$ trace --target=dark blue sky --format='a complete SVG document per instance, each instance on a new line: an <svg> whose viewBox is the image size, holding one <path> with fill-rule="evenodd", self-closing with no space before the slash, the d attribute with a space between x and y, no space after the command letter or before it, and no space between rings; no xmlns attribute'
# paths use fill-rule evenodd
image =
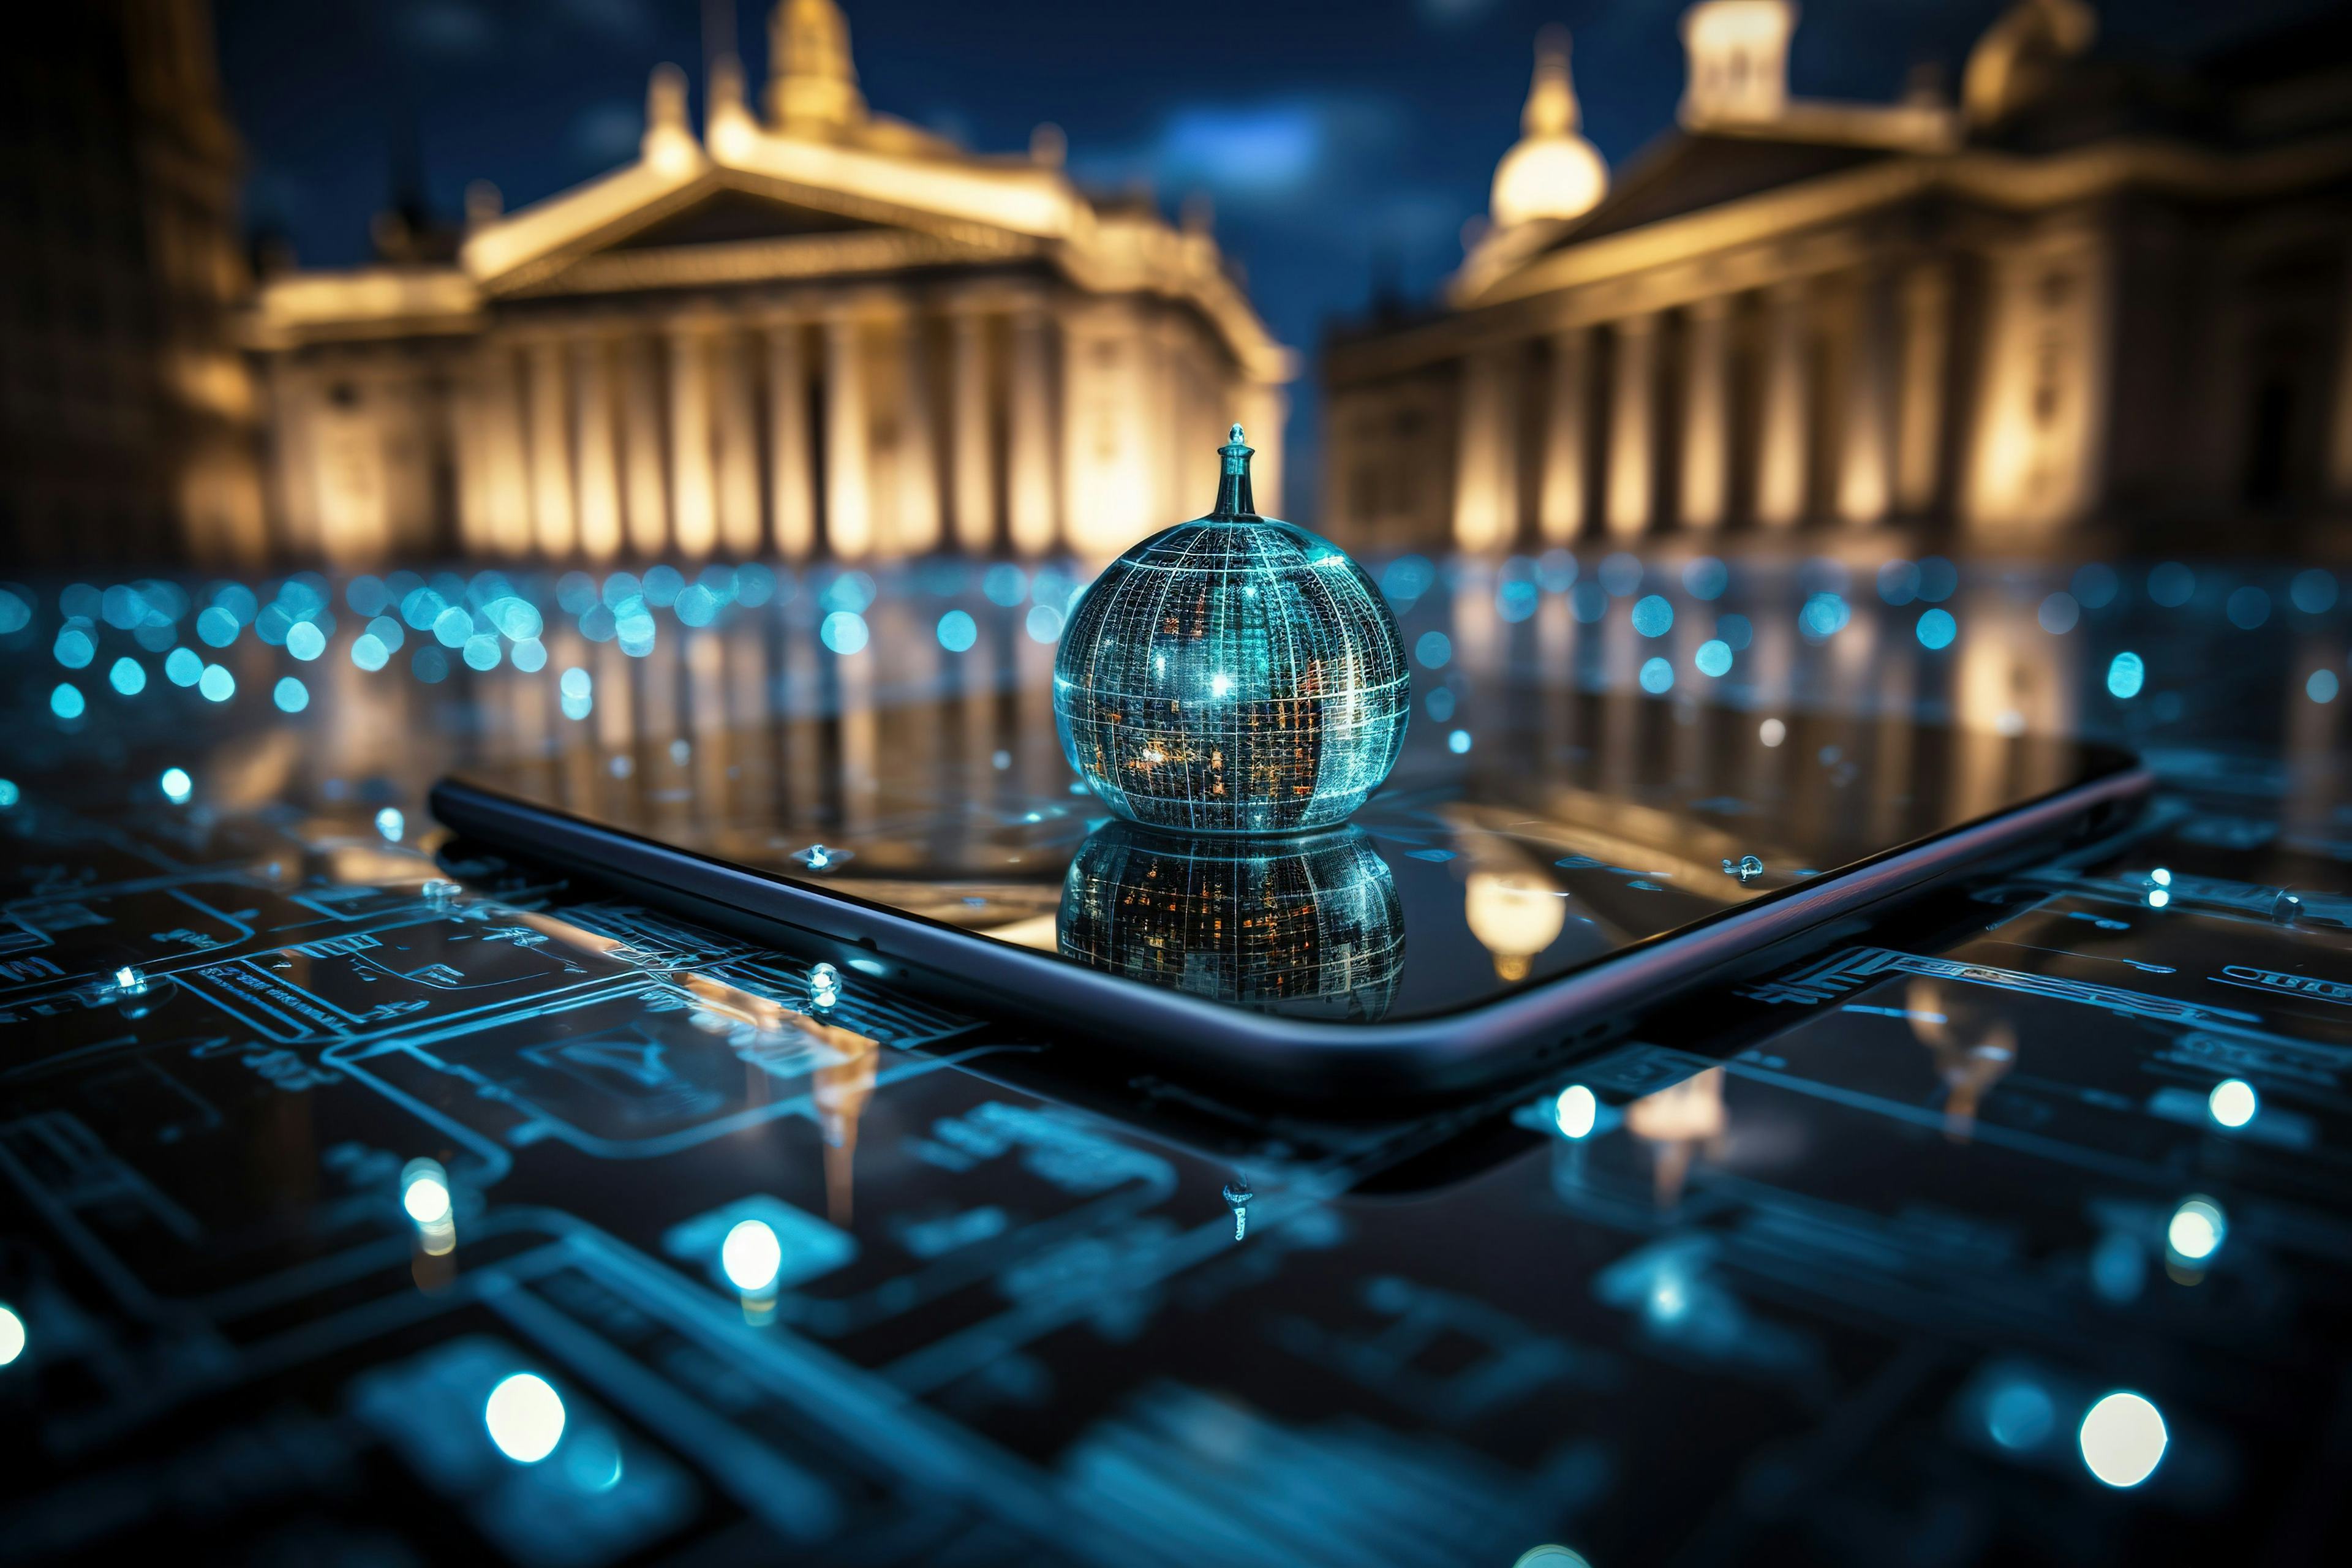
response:
<svg viewBox="0 0 2352 1568"><path fill-rule="evenodd" d="M869 103L988 151L1020 150L1041 120L1064 127L1076 174L1097 184L1149 183L1170 211L1192 190L1213 197L1220 242L1245 267L1252 295L1278 336L1310 355L1326 319L1361 310L1382 257L1410 294L1424 294L1461 259L1461 226L1482 210L1495 162L1516 136L1538 27L1568 24L1586 132L1614 166L1669 124L1681 85L1680 0L1381 0L1317 5L1265 0L1226 8L1044 0L1015 5L961 0L845 0L855 56ZM289 236L305 265L349 265L367 258L369 216L385 203L401 127L415 125L429 201L454 216L467 181L490 179L515 206L542 197L633 156L648 68L665 59L688 67L700 115L703 5L684 0L216 0L226 89L249 153L248 216ZM1792 90L1807 95L1891 100L1915 61L1940 61L1954 82L1969 46L2000 7L1997 0L1804 0L1791 62ZM2182 56L2262 22L2314 9L2311 0L2110 0L2100 7L2104 47L2137 54ZM1296 395L1292 510L1309 518L1317 441L1311 365ZM754 85L765 76L767 0L732 0L737 37Z"/></svg>

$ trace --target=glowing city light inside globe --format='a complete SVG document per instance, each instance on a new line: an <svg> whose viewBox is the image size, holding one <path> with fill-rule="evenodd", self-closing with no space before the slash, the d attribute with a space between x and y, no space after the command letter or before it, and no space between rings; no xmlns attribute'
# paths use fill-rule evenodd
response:
<svg viewBox="0 0 2352 1568"><path fill-rule="evenodd" d="M2259 1108L2258 1094L2251 1084L2242 1079L2231 1079L2216 1085L2209 1096L2208 1104L2210 1114L2219 1125L2232 1130L2242 1128L2252 1121Z"/></svg>
<svg viewBox="0 0 2352 1568"><path fill-rule="evenodd" d="M2086 1413L2077 1436L2084 1461L2097 1480L2118 1489L2138 1486L2156 1471L2168 1443L2167 1427L2156 1405L2135 1392L2118 1391L2100 1398Z"/></svg>
<svg viewBox="0 0 2352 1568"><path fill-rule="evenodd" d="M518 1373L504 1379L492 1389L485 1407L485 1422L492 1440L502 1454L520 1464L535 1464L547 1458L560 1442L567 1418L561 1396L543 1378L530 1373Z"/></svg>
<svg viewBox="0 0 2352 1568"><path fill-rule="evenodd" d="M1345 552L1305 530L1256 513L1240 426L1222 450L1223 476L1213 512L1155 534L1127 550L1088 588L1066 624L1055 666L1055 713L1065 754L1088 787L1119 816L1150 826L1208 833L1291 833L1345 819L1386 779L1396 760L1411 712L1410 678L1401 635L1376 585Z"/></svg>
<svg viewBox="0 0 2352 1568"><path fill-rule="evenodd" d="M2219 1205L2203 1197L2192 1197L2183 1202L2173 1214L2167 1228L2167 1245L2175 1255L2188 1262L2204 1262L2218 1251L2227 1233L2227 1219Z"/></svg>

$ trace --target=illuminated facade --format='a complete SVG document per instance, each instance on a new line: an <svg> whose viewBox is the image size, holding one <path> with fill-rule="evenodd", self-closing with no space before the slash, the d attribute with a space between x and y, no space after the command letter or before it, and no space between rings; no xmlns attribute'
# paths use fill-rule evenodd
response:
<svg viewBox="0 0 2352 1568"><path fill-rule="evenodd" d="M16 18L1 78L8 107L0 123L0 534L18 563L166 557L185 548L217 559L250 555L261 542L261 498L253 457L255 405L248 371L232 344L232 313L247 283L236 228L239 149L221 102L208 6L201 0L90 0L90 4L31 8Z"/></svg>
<svg viewBox="0 0 2352 1568"><path fill-rule="evenodd" d="M1269 337L1205 232L1170 226L1147 205L1090 200L1062 172L1060 133L1043 127L1029 157L982 157L866 107L834 0L782 0L771 20L773 70L755 110L730 59L714 66L701 138L688 125L686 79L672 66L654 71L640 157L597 180L508 215L484 192L455 261L295 274L268 284L250 320L268 402L274 542L286 552L353 563L400 552L593 560L767 552L874 560L945 548L1107 557L1181 509L1214 473L1200 434L1239 416L1278 432L1293 355Z"/></svg>
<svg viewBox="0 0 2352 1568"><path fill-rule="evenodd" d="M2259 547L2352 503L2352 153L2341 34L2274 38L2205 62L2194 83L2152 80L2090 53L2095 23L2080 0L2025 0L1996 21L1969 56L1958 105L1926 79L1895 105L1834 104L1790 95L1785 67L1797 8L1784 0L1706 0L1683 18L1690 71L1675 129L1597 189L1573 150L1574 111L1560 44L1544 46L1520 142L1497 169L1491 225L1470 250L1440 312L1339 334L1328 346L1329 532L1354 548L1528 549L1591 540L1879 530L1990 545L2158 534Z"/></svg>

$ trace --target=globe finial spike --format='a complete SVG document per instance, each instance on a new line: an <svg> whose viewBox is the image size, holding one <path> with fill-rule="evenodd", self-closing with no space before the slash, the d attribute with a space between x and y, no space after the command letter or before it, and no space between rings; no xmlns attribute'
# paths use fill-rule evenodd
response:
<svg viewBox="0 0 2352 1568"><path fill-rule="evenodd" d="M1221 519L1254 519L1257 516L1251 488L1250 459L1255 450L1244 443L1243 426L1237 422L1231 426L1228 443L1220 449L1223 460L1219 494L1211 516Z"/></svg>

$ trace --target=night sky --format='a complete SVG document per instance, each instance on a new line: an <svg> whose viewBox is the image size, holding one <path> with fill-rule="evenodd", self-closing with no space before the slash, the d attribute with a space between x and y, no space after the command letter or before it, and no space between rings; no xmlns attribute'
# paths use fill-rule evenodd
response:
<svg viewBox="0 0 2352 1568"><path fill-rule="evenodd" d="M854 55L869 104L986 151L1020 151L1041 120L1065 128L1073 174L1094 186L1149 185L1170 213L1196 190L1213 198L1217 233L1276 335L1311 356L1294 396L1290 510L1311 519L1318 458L1311 353L1328 319L1362 310L1383 268L1408 296L1424 296L1460 259L1463 224L1483 211L1495 162L1516 137L1538 26L1568 24L1585 131L1614 168L1670 124L1683 74L1678 0L1382 0L1321 5L1263 0L1228 9L1051 0L1006 6L963 0L845 0ZM226 85L249 156L248 222L288 237L304 266L348 266L369 258L369 216L386 204L404 141L414 145L430 206L454 217L471 179L499 184L511 209L634 157L648 68L665 59L688 67L699 122L705 7L693 0L215 0ZM2000 8L1996 0L1804 0L1793 47L1790 87L1798 95L1893 100L1913 63L1936 60L1955 85L1969 46ZM2100 8L2105 50L2177 58L2316 5L2311 0L2113 0ZM733 0L734 29L755 95L767 69L767 0Z"/></svg>

